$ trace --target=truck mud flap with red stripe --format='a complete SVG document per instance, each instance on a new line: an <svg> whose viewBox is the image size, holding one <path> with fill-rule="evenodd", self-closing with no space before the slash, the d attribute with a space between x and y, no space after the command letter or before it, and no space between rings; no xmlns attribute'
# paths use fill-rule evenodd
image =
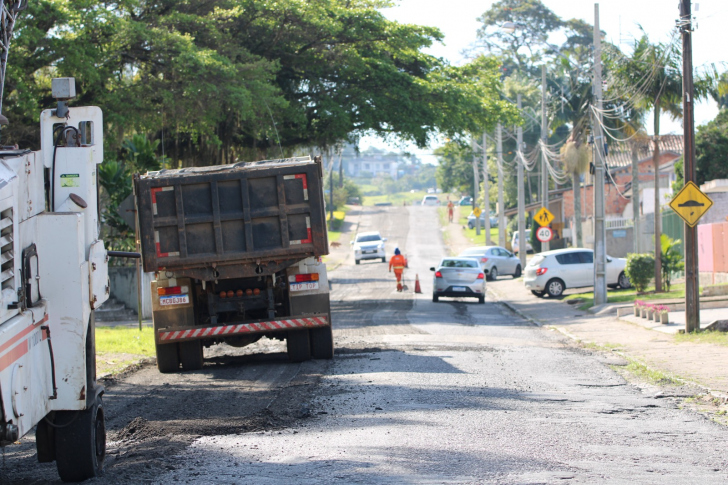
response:
<svg viewBox="0 0 728 485"><path fill-rule="evenodd" d="M225 337L244 334L267 333L274 331L282 331L329 326L330 322L327 315L312 317L294 317L285 319L250 323L225 325L205 327L192 327L169 329L159 329L157 335L157 342L176 342L188 340Z"/></svg>

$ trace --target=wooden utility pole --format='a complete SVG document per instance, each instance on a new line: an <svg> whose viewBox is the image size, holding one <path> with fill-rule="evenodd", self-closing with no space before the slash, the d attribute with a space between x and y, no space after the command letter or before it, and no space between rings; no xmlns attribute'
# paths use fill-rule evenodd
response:
<svg viewBox="0 0 728 485"><path fill-rule="evenodd" d="M681 0L679 24L682 36L683 62L683 116L684 138L684 176L685 182L696 182L695 146L694 137L693 83L692 48L692 27L691 0ZM686 282L685 298L686 304L686 323L685 332L691 332L700 330L700 320L699 297L697 228L685 224L685 260Z"/></svg>
<svg viewBox="0 0 728 485"><path fill-rule="evenodd" d="M601 114L603 106L602 93L601 48L601 32L599 24L599 4L595 4L595 20L593 33L594 39L594 96L597 108L597 112L593 114L594 118L593 128L594 138L595 169L594 186L594 305L607 304L606 269L606 245L604 185L605 181L604 139L601 127Z"/></svg>

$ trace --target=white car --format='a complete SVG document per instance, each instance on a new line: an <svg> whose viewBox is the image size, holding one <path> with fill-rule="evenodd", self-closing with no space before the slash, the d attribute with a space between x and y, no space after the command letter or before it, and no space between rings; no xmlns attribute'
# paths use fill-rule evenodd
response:
<svg viewBox="0 0 728 485"><path fill-rule="evenodd" d="M437 196L431 195L427 195L423 197L422 204L424 206L439 206L440 202Z"/></svg>
<svg viewBox="0 0 728 485"><path fill-rule="evenodd" d="M525 271L524 284L533 294L540 297L546 294L552 297L560 297L567 288L593 287L594 283L594 273L593 250L581 248L570 248L543 252L534 256L528 264ZM631 284L624 272L626 258L614 258L607 256L607 267L606 280L609 287L629 288Z"/></svg>
<svg viewBox="0 0 728 485"><path fill-rule="evenodd" d="M522 270L519 258L502 247L496 246L481 246L467 249L458 256L464 258L474 258L479 261L481 269L484 271L488 280L497 280L499 275L510 275L516 278L521 276Z"/></svg>
<svg viewBox="0 0 728 485"><path fill-rule="evenodd" d="M511 245L514 253L519 253L519 231L515 231L512 238ZM527 253L533 252L532 245L528 241L530 238L530 229L525 230L526 242L526 247Z"/></svg>
<svg viewBox="0 0 728 485"><path fill-rule="evenodd" d="M485 276L476 259L459 257L457 258L446 258L441 261L437 267L431 267L430 270L434 272L432 302L438 302L440 297L476 297L481 305L485 302Z"/></svg>
<svg viewBox="0 0 728 485"><path fill-rule="evenodd" d="M365 232L357 234L355 240L351 242L354 252L355 264L359 265L361 260L376 259L381 259L382 262L386 262L386 256L384 246L384 242L388 239L382 238L379 232L374 231L372 232Z"/></svg>

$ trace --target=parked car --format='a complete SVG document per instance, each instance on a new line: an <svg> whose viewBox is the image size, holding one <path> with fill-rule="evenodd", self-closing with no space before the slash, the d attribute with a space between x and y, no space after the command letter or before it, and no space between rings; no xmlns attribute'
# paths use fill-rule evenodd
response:
<svg viewBox="0 0 728 485"><path fill-rule="evenodd" d="M514 253L519 253L519 232L515 231L512 237L511 246ZM526 247L527 253L533 252L532 246L528 240L530 239L530 229L525 231L526 241Z"/></svg>
<svg viewBox="0 0 728 485"><path fill-rule="evenodd" d="M457 258L446 258L440 261L439 266L429 268L434 271L433 286L433 294L432 298L433 302L438 302L440 297L476 297L481 304L485 302L485 275L476 259L459 257Z"/></svg>
<svg viewBox="0 0 728 485"><path fill-rule="evenodd" d="M355 264L359 265L361 260L378 259L386 263L386 257L384 243L387 239L386 238L382 238L379 232L374 231L372 232L365 232L357 234L355 240L351 242L354 252Z"/></svg>
<svg viewBox="0 0 728 485"><path fill-rule="evenodd" d="M439 206L440 202L437 196L431 195L427 195L425 196L424 196L422 201L422 205L429 206Z"/></svg>
<svg viewBox="0 0 728 485"><path fill-rule="evenodd" d="M499 275L510 275L516 278L521 276L522 270L519 258L504 248L497 246L481 246L467 249L458 256L461 257L476 258L485 274L487 279L492 280L497 279Z"/></svg>
<svg viewBox="0 0 728 485"><path fill-rule="evenodd" d="M463 206L472 206L472 197L466 196L462 196L458 203L458 205Z"/></svg>
<svg viewBox="0 0 728 485"><path fill-rule="evenodd" d="M476 219L474 214L475 213L471 212L467 219L468 221L468 228L473 229L476 223ZM490 216L490 223L491 227L497 227L498 220L495 216ZM481 212L480 218L479 216L481 227L485 227L485 214Z"/></svg>
<svg viewBox="0 0 728 485"><path fill-rule="evenodd" d="M569 248L543 252L534 256L528 264L525 271L524 284L535 295L540 297L546 294L552 297L558 297L568 288L592 287L594 283L594 270L593 253L592 249L576 248ZM626 258L615 258L607 256L606 276L607 286L612 287L630 288L631 284L624 271L626 263Z"/></svg>

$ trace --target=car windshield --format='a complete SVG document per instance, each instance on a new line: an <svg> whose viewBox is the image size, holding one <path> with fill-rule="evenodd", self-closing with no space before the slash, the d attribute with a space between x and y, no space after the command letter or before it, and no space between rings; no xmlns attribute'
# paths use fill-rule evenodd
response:
<svg viewBox="0 0 728 485"><path fill-rule="evenodd" d="M441 267L448 268L478 268L478 263L474 260L443 260L440 265Z"/></svg>
<svg viewBox="0 0 728 485"><path fill-rule="evenodd" d="M363 242L370 242L381 241L381 236L376 234L372 235L361 235L357 237L356 242L360 243Z"/></svg>
<svg viewBox="0 0 728 485"><path fill-rule="evenodd" d="M531 266L535 266L541 263L545 258L544 256L540 255L536 255L529 261L528 265Z"/></svg>

